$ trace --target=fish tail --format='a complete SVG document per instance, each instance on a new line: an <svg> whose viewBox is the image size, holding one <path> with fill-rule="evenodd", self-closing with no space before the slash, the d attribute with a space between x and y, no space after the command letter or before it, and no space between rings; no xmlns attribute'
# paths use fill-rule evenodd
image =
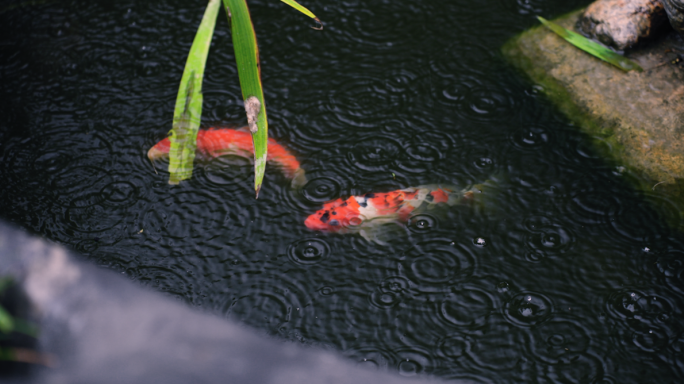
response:
<svg viewBox="0 0 684 384"><path fill-rule="evenodd" d="M273 139L269 139L268 143L269 147L268 149L267 160L276 164L285 174L288 178L292 179L292 184L293 188L301 188L306 184L307 180L304 174L304 170L300 168L300 164L294 155Z"/></svg>
<svg viewBox="0 0 684 384"><path fill-rule="evenodd" d="M291 183L291 187L294 189L300 189L304 187L307 183L308 181L306 177L304 169L300 168L299 168L294 172Z"/></svg>
<svg viewBox="0 0 684 384"><path fill-rule="evenodd" d="M475 184L465 189L460 197L459 204L464 204L473 206L477 209L491 211L492 208L497 206L496 202L499 200L502 190L502 185L504 180L501 175L496 174L482 183Z"/></svg>

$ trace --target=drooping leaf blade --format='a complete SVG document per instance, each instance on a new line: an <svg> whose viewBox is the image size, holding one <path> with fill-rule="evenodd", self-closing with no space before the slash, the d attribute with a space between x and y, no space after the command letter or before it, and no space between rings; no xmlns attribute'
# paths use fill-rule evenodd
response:
<svg viewBox="0 0 684 384"><path fill-rule="evenodd" d="M644 70L636 62L632 61L602 45L586 38L580 34L570 31L559 25L541 17L537 16L541 23L566 40L575 46L594 56L611 64L625 71L635 70L640 72Z"/></svg>
<svg viewBox="0 0 684 384"><path fill-rule="evenodd" d="M280 0L283 2L289 5L307 16L316 20L321 27L312 27L313 29L322 30L323 28L322 24L319 18L315 16L312 12L305 7L293 0Z"/></svg>
<svg viewBox="0 0 684 384"><path fill-rule="evenodd" d="M254 152L255 192L257 198L261 187L265 171L267 155L268 127L265 102L263 94L260 72L259 54L256 36L247 4L245 0L223 0L231 26L231 31L237 66L238 74L253 141Z"/></svg>
<svg viewBox="0 0 684 384"><path fill-rule="evenodd" d="M317 19L317 18L312 12L295 1L293 0L280 0L283 2L298 10L299 11L304 14L311 18Z"/></svg>
<svg viewBox="0 0 684 384"><path fill-rule="evenodd" d="M208 4L190 50L180 84L175 106L172 130L169 137L171 146L169 153L169 184L176 184L191 177L192 173L195 155L197 134L201 118L203 97L201 91L205 65L220 5L220 0L210 0Z"/></svg>

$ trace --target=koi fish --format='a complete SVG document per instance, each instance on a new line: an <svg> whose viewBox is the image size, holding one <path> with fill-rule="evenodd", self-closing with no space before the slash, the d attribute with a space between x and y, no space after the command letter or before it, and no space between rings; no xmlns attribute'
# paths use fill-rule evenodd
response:
<svg viewBox="0 0 684 384"><path fill-rule="evenodd" d="M253 155L253 145L251 133L247 130L247 126L239 129L213 128L199 130L197 135L196 148L198 154L205 157L214 158L224 155L236 155L252 159ZM292 188L302 188L307 182L304 171L295 157L286 149L269 137L267 160L281 169L285 176L292 180ZM168 157L171 145L169 138L165 138L152 147L148 152L147 156L152 161Z"/></svg>
<svg viewBox="0 0 684 384"><path fill-rule="evenodd" d="M428 185L408 188L382 193L368 193L364 195L338 199L325 203L321 209L307 217L304 225L311 230L338 233L358 233L368 240L382 243L391 238L386 230L399 229L404 224L408 223L413 216L436 210L439 206L446 207L461 204L470 204L474 202L477 195L482 193L489 182L466 189L461 189L451 186Z"/></svg>

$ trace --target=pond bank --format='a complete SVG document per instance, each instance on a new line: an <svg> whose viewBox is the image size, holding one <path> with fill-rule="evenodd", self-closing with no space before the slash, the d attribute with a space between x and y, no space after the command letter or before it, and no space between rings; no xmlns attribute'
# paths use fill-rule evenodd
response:
<svg viewBox="0 0 684 384"><path fill-rule="evenodd" d="M652 43L628 52L626 56L643 66L644 72L624 72L576 48L543 26L537 26L522 33L508 41L502 48L505 57L515 66L529 76L571 121L596 140L598 151L621 164L619 171L633 171L638 189L651 192L655 191L671 199L684 212L684 64L671 62L684 54L684 40L673 31ZM583 9L561 16L553 21L569 29L576 30L575 25Z"/></svg>

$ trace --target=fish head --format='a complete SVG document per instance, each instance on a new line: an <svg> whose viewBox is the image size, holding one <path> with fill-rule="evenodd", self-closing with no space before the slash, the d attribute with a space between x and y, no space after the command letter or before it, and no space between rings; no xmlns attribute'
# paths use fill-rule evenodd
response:
<svg viewBox="0 0 684 384"><path fill-rule="evenodd" d="M152 161L163 158L168 157L170 149L170 142L169 138L165 138L159 142L150 149L147 154L148 158Z"/></svg>
<svg viewBox="0 0 684 384"><path fill-rule="evenodd" d="M338 199L324 204L322 208L309 216L305 221L305 226L311 230L331 232L345 232L350 229L360 226L364 221L364 217L360 210L360 205L354 197L350 197L347 199Z"/></svg>

